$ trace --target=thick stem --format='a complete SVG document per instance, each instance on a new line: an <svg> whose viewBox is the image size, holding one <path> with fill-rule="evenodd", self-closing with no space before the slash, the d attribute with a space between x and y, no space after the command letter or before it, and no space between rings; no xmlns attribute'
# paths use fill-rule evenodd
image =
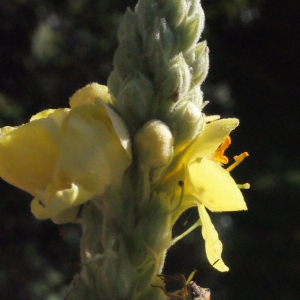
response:
<svg viewBox="0 0 300 300"><path fill-rule="evenodd" d="M82 223L81 258L82 272L74 278L69 292L65 300L94 300L125 299L132 300L153 299L157 300L166 298L161 290L151 287L151 284L161 284L156 275L160 273L164 262L166 250L170 245L171 239L171 232L170 213L164 208L165 203L156 195L152 196L144 208L135 215L131 213L137 210L134 199L127 196L122 199L119 193L110 190L106 195L85 204L82 213Z"/></svg>

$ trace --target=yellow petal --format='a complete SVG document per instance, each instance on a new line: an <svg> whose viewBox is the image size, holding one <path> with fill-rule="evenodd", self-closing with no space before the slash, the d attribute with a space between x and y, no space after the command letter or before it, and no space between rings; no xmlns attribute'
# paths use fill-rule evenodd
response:
<svg viewBox="0 0 300 300"><path fill-rule="evenodd" d="M97 194L102 193L108 185L115 185L116 187L120 185L125 170L130 164L131 160L124 148L123 148L111 122L110 118L104 105L102 107L86 104L73 108L62 125L61 140L61 154L55 172L56 179L55 183L59 186L61 182L68 181L82 186L87 190L92 191Z"/></svg>
<svg viewBox="0 0 300 300"><path fill-rule="evenodd" d="M208 260L213 267L222 272L226 272L230 269L226 266L221 257L223 246L220 240L219 239L217 231L216 231L214 226L211 221L209 216L204 206L205 205L199 204L198 209L199 213L202 224L202 235L205 241L205 245L206 253Z"/></svg>
<svg viewBox="0 0 300 300"><path fill-rule="evenodd" d="M233 129L237 127L239 123L238 119L232 118L227 119L221 119L213 122L206 125L203 131L199 136L190 146L187 150L186 154L188 163L192 163L195 159L200 158L207 156L211 156L219 146L225 139Z"/></svg>
<svg viewBox="0 0 300 300"><path fill-rule="evenodd" d="M61 215L64 211L77 206L86 202L86 199L90 199L92 196L90 192L85 190L83 187L72 184L71 183L70 187L63 190L57 190L57 188L54 184L49 184L45 191L39 191L36 197L32 200L31 205L31 210L34 215L37 219L41 219L54 218L57 216Z"/></svg>
<svg viewBox="0 0 300 300"><path fill-rule="evenodd" d="M209 210L218 212L225 211L233 211L246 210L247 208L241 192L232 178L229 173L216 163L204 157L200 162L195 162L188 167L188 179L186 183L186 193L194 195L200 202L206 206Z"/></svg>
<svg viewBox="0 0 300 300"><path fill-rule="evenodd" d="M30 122L32 122L32 121L44 118L46 118L51 114L56 111L54 110L56 109L47 109L49 110L45 110L38 113L34 115L30 118Z"/></svg>
<svg viewBox="0 0 300 300"><path fill-rule="evenodd" d="M97 83L92 83L80 89L76 92L74 94L70 99L69 103L72 108L82 104L94 104L94 102L95 98L99 98L106 103L111 103L111 98L107 87L103 85L101 85Z"/></svg>
<svg viewBox="0 0 300 300"><path fill-rule="evenodd" d="M102 110L104 106L109 116L116 134L117 134L121 144L126 151L131 160L131 156L132 158L131 144L128 131L123 121L120 116L109 107L100 99L98 98L99 99L95 99L95 105L101 108Z"/></svg>
<svg viewBox="0 0 300 300"><path fill-rule="evenodd" d="M58 142L59 129L55 121L51 118L40 118L22 126L14 128L6 127L1 129L0 144L0 176L9 183L34 195L37 189L44 189L48 183L52 180L52 175L59 155ZM60 109L55 112L50 112L53 114L63 114Z"/></svg>
<svg viewBox="0 0 300 300"><path fill-rule="evenodd" d="M33 213L38 219L53 218L61 214L66 210L84 203L95 196L103 193L107 187L111 185L115 188L120 188L124 172L131 162L131 158L122 145L118 136L115 131L110 117L104 104L100 105L82 104L72 109L63 121L60 134L61 140L59 147L60 153L53 176L53 183L49 184L46 189L38 192L37 196L32 202L31 208Z"/></svg>

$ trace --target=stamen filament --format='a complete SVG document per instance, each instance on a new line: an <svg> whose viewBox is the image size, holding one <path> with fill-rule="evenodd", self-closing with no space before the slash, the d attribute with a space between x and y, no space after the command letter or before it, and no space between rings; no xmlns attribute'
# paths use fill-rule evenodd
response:
<svg viewBox="0 0 300 300"><path fill-rule="evenodd" d="M241 189L250 189L250 184L249 183L245 183L243 184L237 184L238 188Z"/></svg>
<svg viewBox="0 0 300 300"><path fill-rule="evenodd" d="M192 231L198 227L202 225L202 223L200 219L195 223L188 229L180 235L175 238L171 241L172 246L173 245L178 241L183 238L187 235Z"/></svg>
<svg viewBox="0 0 300 300"><path fill-rule="evenodd" d="M248 152L243 152L243 153L237 156L234 156L234 158L235 162L227 168L226 169L229 173L232 170L242 162L245 158L249 156Z"/></svg>
<svg viewBox="0 0 300 300"><path fill-rule="evenodd" d="M186 281L187 284L189 284L192 279L197 271L194 269L192 273L191 271L191 273Z"/></svg>

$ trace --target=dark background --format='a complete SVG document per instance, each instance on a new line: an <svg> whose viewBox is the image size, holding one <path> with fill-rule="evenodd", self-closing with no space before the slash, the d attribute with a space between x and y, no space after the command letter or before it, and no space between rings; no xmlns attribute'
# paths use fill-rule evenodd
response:
<svg viewBox="0 0 300 300"><path fill-rule="evenodd" d="M202 2L206 17L206 26L203 36L208 42L210 50L210 73L203 86L205 97L210 103L205 110L208 114L220 114L224 117L235 116L241 120L241 124L232 135L233 144L227 153L231 156L247 150L251 156L231 173L237 182L251 182L251 189L243 192L249 209L245 212L210 214L224 244L224 259L230 268L230 273L219 273L209 266L205 257L202 237L197 229L169 251L164 272L169 275L182 274L188 275L195 267L198 271L194 279L201 285L212 289L212 300L261 299L295 300L300 298L299 280L300 276L300 159L299 89L300 77L299 59L300 39L300 0L207 0ZM28 121L31 115L46 108L67 107L69 98L74 91L93 81L105 84L112 67L113 54L117 46L116 31L122 14L128 5L132 9L137 1L106 0L0 0L0 125L19 125ZM0 181L0 299L60 300L75 271L80 270L78 253L80 230L74 225L59 226L47 221L38 221L31 215L29 207L31 196ZM174 234L181 232L198 217L194 210L185 213L174 228Z"/></svg>

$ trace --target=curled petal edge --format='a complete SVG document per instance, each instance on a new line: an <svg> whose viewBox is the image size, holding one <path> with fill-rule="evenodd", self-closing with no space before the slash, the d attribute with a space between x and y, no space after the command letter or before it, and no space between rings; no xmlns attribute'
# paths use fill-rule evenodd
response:
<svg viewBox="0 0 300 300"><path fill-rule="evenodd" d="M41 191L37 191L37 196L32 200L31 205L31 210L34 216L38 219L43 219L54 218L59 215L64 211L72 207L78 206L84 203L93 197L93 195L82 187L72 183L69 189L60 190L53 192L54 186L51 184L48 185L45 192Z"/></svg>

